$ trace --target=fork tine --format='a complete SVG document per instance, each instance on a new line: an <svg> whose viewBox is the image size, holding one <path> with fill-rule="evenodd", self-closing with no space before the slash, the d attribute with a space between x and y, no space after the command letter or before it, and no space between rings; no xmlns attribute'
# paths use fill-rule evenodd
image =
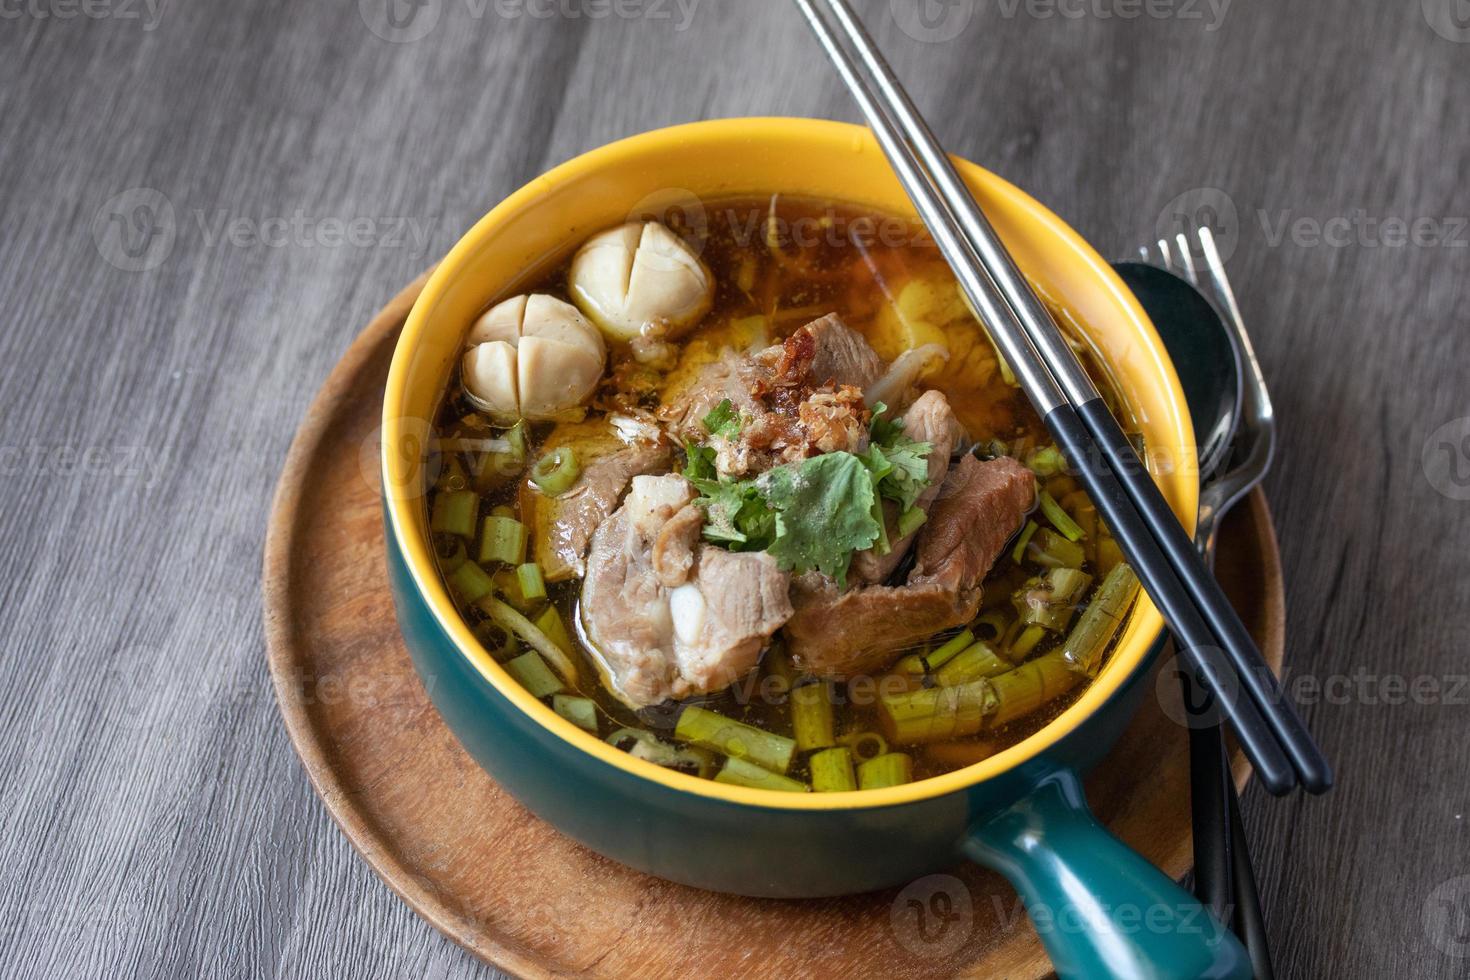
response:
<svg viewBox="0 0 1470 980"><path fill-rule="evenodd" d="M1175 264L1172 257L1171 248L1167 239L1161 237L1157 243L1160 253L1164 269L1171 272L1175 270Z"/></svg>
<svg viewBox="0 0 1470 980"><path fill-rule="evenodd" d="M1181 232L1176 235L1176 241L1180 255L1185 277L1192 285L1199 286L1199 281L1194 259L1194 255L1188 239L1185 233Z"/></svg>
<svg viewBox="0 0 1470 980"><path fill-rule="evenodd" d="M1243 333L1245 329L1237 301L1210 228L1206 226L1200 228L1198 233L1206 268L1212 285L1226 310L1239 330Z"/></svg>

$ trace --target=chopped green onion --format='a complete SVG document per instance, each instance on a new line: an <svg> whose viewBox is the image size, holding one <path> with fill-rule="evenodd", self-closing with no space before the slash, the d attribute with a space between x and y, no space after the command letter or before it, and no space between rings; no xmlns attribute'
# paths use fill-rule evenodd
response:
<svg viewBox="0 0 1470 980"><path fill-rule="evenodd" d="M847 734L838 738L838 743L849 748L857 761L864 761L879 756L887 752L888 744L881 734L870 731L861 731Z"/></svg>
<svg viewBox="0 0 1470 980"><path fill-rule="evenodd" d="M952 637L933 652L912 654L901 659L895 667L896 672L914 675L928 673L936 670L976 641L972 632L966 629Z"/></svg>
<svg viewBox="0 0 1470 980"><path fill-rule="evenodd" d="M437 489L444 492L451 492L462 491L468 488L468 479L463 465L457 455L450 455L444 458L442 469L436 484Z"/></svg>
<svg viewBox="0 0 1470 980"><path fill-rule="evenodd" d="M563 650L532 623L506 603L490 596L481 603L481 607L497 625L513 633L521 640L552 663L568 684L576 684L578 677L577 670L567 651Z"/></svg>
<svg viewBox="0 0 1470 980"><path fill-rule="evenodd" d="M518 652L518 645L514 635L503 629L493 622L486 622L478 625L474 630L475 635L487 652L496 660L503 660Z"/></svg>
<svg viewBox="0 0 1470 980"><path fill-rule="evenodd" d="M453 572L448 575L446 580L454 591L467 603L476 603L490 595L494 588L493 579L476 563L466 561Z"/></svg>
<svg viewBox="0 0 1470 980"><path fill-rule="evenodd" d="M775 772L784 774L789 768L796 748L794 740L743 723L697 706L689 706L681 714L676 724L675 735L678 739L732 758L747 760Z"/></svg>
<svg viewBox="0 0 1470 980"><path fill-rule="evenodd" d="M445 575L451 574L468 560L464 539L457 536L447 535L436 535L434 541L435 552L441 571Z"/></svg>
<svg viewBox="0 0 1470 980"><path fill-rule="evenodd" d="M482 565L497 562L509 565L519 565L524 561L527 538L526 528L521 522L512 518L489 516L484 519L478 559Z"/></svg>
<svg viewBox="0 0 1470 980"><path fill-rule="evenodd" d="M1029 579L1013 596L1013 602L1020 616L1020 621L1028 627L1038 626L1054 633L1062 632L1067 626L1093 580L1091 575L1073 568L1060 567L1051 569L1042 577Z"/></svg>
<svg viewBox="0 0 1470 980"><path fill-rule="evenodd" d="M1084 536L1081 528L1050 494L1043 490L1039 492L1040 509L1053 526L1070 541L1076 542Z"/></svg>
<svg viewBox="0 0 1470 980"><path fill-rule="evenodd" d="M935 681L942 686L952 686L986 677L994 676L1012 669L1013 664L1000 657L991 646L983 642L977 642L966 649L937 671Z"/></svg>
<svg viewBox="0 0 1470 980"><path fill-rule="evenodd" d="M659 739L648 731L630 728L621 728L603 740L635 757L667 768L680 769L690 769L701 778L709 778L714 765L714 758L708 751L696 747L677 748Z"/></svg>
<svg viewBox="0 0 1470 980"><path fill-rule="evenodd" d="M1012 659L1018 661L1023 660L1035 647L1046 634L1046 629L1040 625L1033 624L1025 628L1011 645L1009 651Z"/></svg>
<svg viewBox="0 0 1470 980"><path fill-rule="evenodd" d="M545 636L549 640L564 652L570 653L573 649L573 644L559 612L553 606L549 606L535 619L534 624Z"/></svg>
<svg viewBox="0 0 1470 980"><path fill-rule="evenodd" d="M529 477L530 481L541 493L551 497L557 497L571 490L581 475L581 470L574 451L569 447L563 447L546 454L533 466Z"/></svg>
<svg viewBox="0 0 1470 980"><path fill-rule="evenodd" d="M1080 568L1085 559L1085 552L1082 546L1053 531L1049 528L1041 528L1034 536L1028 548L1028 556L1046 568Z"/></svg>
<svg viewBox="0 0 1470 980"><path fill-rule="evenodd" d="M1012 561L1017 564L1021 563L1024 557L1026 549L1033 535L1037 532L1039 525L1033 520L1028 520L1025 526L1018 537L1011 554Z"/></svg>
<svg viewBox="0 0 1470 980"><path fill-rule="evenodd" d="M767 675L776 681L774 694L784 696L790 692L798 676L796 669L784 647L778 643L768 651L765 657L765 666Z"/></svg>
<svg viewBox="0 0 1470 980"><path fill-rule="evenodd" d="M505 432L504 438L510 445L509 456L518 464L524 463L528 453L526 433L526 423L522 420Z"/></svg>
<svg viewBox="0 0 1470 980"><path fill-rule="evenodd" d="M840 746L822 750L813 754L810 758L809 763L812 787L816 792L837 792L852 791L857 789L851 750Z"/></svg>
<svg viewBox="0 0 1470 980"><path fill-rule="evenodd" d="M540 566L534 563L528 563L518 566L516 572L521 594L525 600L530 601L545 599L547 595L545 583Z"/></svg>
<svg viewBox="0 0 1470 980"><path fill-rule="evenodd" d="M773 772L739 758L732 757L727 759L722 769L715 777L715 782L752 788L788 792L809 792L810 788L802 782Z"/></svg>
<svg viewBox="0 0 1470 980"><path fill-rule="evenodd" d="M1065 471L1067 464L1065 457L1055 445L1049 445L1037 450L1027 459L1026 464L1036 475L1044 479Z"/></svg>
<svg viewBox="0 0 1470 980"><path fill-rule="evenodd" d="M505 668L533 697L540 698L563 691L565 687L560 678L555 675L538 654L533 650L505 663Z"/></svg>
<svg viewBox="0 0 1470 980"><path fill-rule="evenodd" d="M560 694L553 696L553 709L564 718L581 728L594 733L598 732L598 721L596 703L589 698Z"/></svg>
<svg viewBox="0 0 1470 980"><path fill-rule="evenodd" d="M997 640L1004 635L1009 625L1009 618L1004 610L996 608L989 611L980 616L973 625L976 630L983 628L990 632L989 640Z"/></svg>
<svg viewBox="0 0 1470 980"><path fill-rule="evenodd" d="M436 533L453 534L468 539L473 537L475 520L481 500L477 493L467 490L440 493L435 497L430 529Z"/></svg>
<svg viewBox="0 0 1470 980"><path fill-rule="evenodd" d="M1040 708L1073 688L1081 680L1081 674L1071 669L1063 650L1055 650L1025 663L1011 671L989 680L996 705L985 721L985 727L989 730L997 729Z"/></svg>
<svg viewBox="0 0 1470 980"><path fill-rule="evenodd" d="M904 753L888 753L862 763L857 768L859 788L864 790L885 788L904 784L912 781L912 758Z"/></svg>
<svg viewBox="0 0 1470 980"><path fill-rule="evenodd" d="M826 681L813 681L796 686L791 692L791 721L796 744L799 750L806 751L832 746L834 742L834 714L831 690Z"/></svg>
<svg viewBox="0 0 1470 980"><path fill-rule="evenodd" d="M499 505L492 508L490 515L496 517L516 519L517 515L514 509L505 505Z"/></svg>
<svg viewBox="0 0 1470 980"><path fill-rule="evenodd" d="M987 715L995 710L995 696L988 678L955 686L926 688L894 695L881 695L879 703L879 716L891 740L899 744L953 740L980 732Z"/></svg>
<svg viewBox="0 0 1470 980"><path fill-rule="evenodd" d="M1070 635L1059 649L1074 669L1089 676L1095 675L1103 653L1118 630L1136 593L1138 582L1137 576L1128 565L1120 563L1111 570L1094 594L1092 600Z"/></svg>

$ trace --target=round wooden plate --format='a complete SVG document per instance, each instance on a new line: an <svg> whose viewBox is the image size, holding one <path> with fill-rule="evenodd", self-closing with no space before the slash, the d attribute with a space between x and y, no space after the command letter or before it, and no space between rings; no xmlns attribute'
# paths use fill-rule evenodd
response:
<svg viewBox="0 0 1470 980"><path fill-rule="evenodd" d="M378 875L429 922L476 955L521 977L814 976L912 978L962 975L1015 978L1048 977L1050 966L1014 892L995 874L964 866L890 892L820 901L755 900L700 891L642 875L588 851L539 821L507 795L467 756L432 708L400 640L386 583L377 455L380 398L397 334L423 282L422 278L393 299L352 345L317 397L294 442L275 499L264 561L264 602L271 671L286 725L308 775L332 816ZM1190 870L1191 854L1186 734L1150 696L1129 730L1087 784L1096 815L1124 840L1177 879ZM1225 526L1217 570L1275 669L1281 668L1284 616L1279 556L1267 505L1258 493ZM1237 754L1234 773L1243 787L1250 770Z"/></svg>

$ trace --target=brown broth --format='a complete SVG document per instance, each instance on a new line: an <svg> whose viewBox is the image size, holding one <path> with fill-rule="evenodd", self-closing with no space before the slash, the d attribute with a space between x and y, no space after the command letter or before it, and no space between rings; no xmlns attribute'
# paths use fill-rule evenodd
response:
<svg viewBox="0 0 1470 980"><path fill-rule="evenodd" d="M697 220L664 219L702 254L717 283L714 307L697 328L682 339L679 365L660 378L631 363L628 352L614 345L611 377L638 378L649 386L644 402L650 408L724 348L750 349L777 343L801 325L833 311L867 337L885 361L920 343L942 339L952 351L948 364L924 384L944 391L966 429L980 443L999 439L1019 459L1051 440L1021 391L1005 382L995 350L966 309L951 271L927 234L910 222L832 203L780 197L767 200L730 200L709 204ZM939 746L893 747L913 754L915 779L952 771L1030 736L1074 701L1085 685L1001 730ZM729 690L693 701L771 732L792 734L785 694L763 668ZM620 727L638 727L669 735L681 704L633 712L600 685L596 665L579 645L580 694L595 701L600 711L600 738ZM835 685L838 734L878 729L873 683ZM486 438L490 433L461 394L457 369L435 423L440 438ZM1013 563L1009 548L986 578L983 609L1010 608L1009 594L1036 571ZM548 586L549 596L575 640L579 580ZM483 494L481 516L497 505L516 509L521 482L513 480ZM528 288L568 300L567 262ZM1111 380L1087 347L1076 344L1089 370L1114 407L1121 404ZM470 627L496 635L480 608L455 600ZM1063 475L1044 482L1058 501L1080 490L1073 478ZM555 430L550 424L530 429L531 459ZM1088 556L1084 568L1099 581L1093 533L1083 543ZM790 775L806 780L806 765L799 754ZM1044 640L1032 654L1043 653L1061 641L1059 637ZM475 459L462 454L459 462L473 474Z"/></svg>

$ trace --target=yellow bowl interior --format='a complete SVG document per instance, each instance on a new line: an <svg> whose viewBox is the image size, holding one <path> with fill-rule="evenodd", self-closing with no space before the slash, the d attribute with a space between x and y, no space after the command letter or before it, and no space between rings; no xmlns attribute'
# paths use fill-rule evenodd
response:
<svg viewBox="0 0 1470 980"><path fill-rule="evenodd" d="M900 787L846 794L783 794L692 779L630 756L581 731L529 694L483 651L457 612L435 569L429 547L422 467L422 443L469 323L493 301L514 294L576 248L586 237L658 202L780 193L843 201L892 214L914 216L914 210L868 129L848 124L807 119L755 118L695 123L647 133L594 150L541 176L510 196L473 227L435 270L405 324L384 393L384 481L389 519L418 587L448 635L491 685L553 733L619 767L680 790L769 807L821 809L886 806L944 794L995 775L1036 756L1104 704L1144 658L1162 628L1161 616L1144 596L1102 673L1061 716L1030 738L974 766ZM1018 263L1033 283L1069 312L1114 376L1150 448L1150 460L1192 460L1194 439L1186 405L1171 363L1142 308L1104 260L1065 223L1017 187L969 162L957 161L962 174ZM1179 518L1192 530L1197 507L1198 477L1190 466L1155 467L1155 477Z"/></svg>

